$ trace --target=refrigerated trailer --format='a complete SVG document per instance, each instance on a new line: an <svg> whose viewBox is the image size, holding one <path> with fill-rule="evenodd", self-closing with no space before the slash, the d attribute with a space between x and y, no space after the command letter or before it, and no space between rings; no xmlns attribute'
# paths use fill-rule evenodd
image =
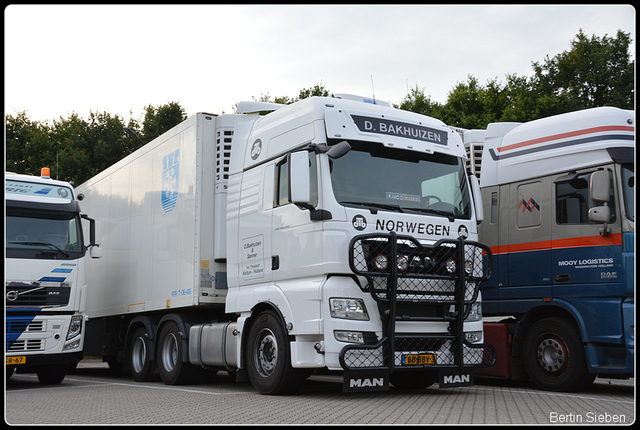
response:
<svg viewBox="0 0 640 430"><path fill-rule="evenodd" d="M546 390L567 391L582 389L592 383L595 377L626 378L634 374L635 220L635 112L611 107L603 107L559 115L525 123L493 123L484 130L464 132L467 145L484 145L480 179L486 218L480 227L480 241L491 248L495 260L492 279L482 285L484 314L495 322L485 322L485 335L498 351L497 363L493 368L481 370L477 373L521 379L530 379Z"/></svg>
<svg viewBox="0 0 640 430"><path fill-rule="evenodd" d="M85 260L90 255L99 259L100 251L96 246L92 235L89 244L85 245L81 222L82 218L88 221L89 231L93 231L93 220L81 212L71 183L50 179L49 168L44 168L40 177L5 172L5 298L5 357L7 379L16 369L20 372L36 372L41 383L58 384L64 379L68 368L81 360L84 339L85 309L87 289Z"/></svg>
<svg viewBox="0 0 640 430"><path fill-rule="evenodd" d="M167 384L189 383L202 368L227 371L266 394L294 393L316 368L344 372L344 391L388 390L390 383L397 387L455 386L473 384L472 369L493 364L493 347L484 343L478 286L491 275L491 251L476 241L481 208L478 181L465 175L463 140L438 120L385 106L339 97L312 97L287 106L256 102L240 102L236 114L196 114L78 187L83 206L96 216L98 241L104 250L104 258L90 262L86 354L100 356L114 368L122 367L140 382L159 377Z"/></svg>

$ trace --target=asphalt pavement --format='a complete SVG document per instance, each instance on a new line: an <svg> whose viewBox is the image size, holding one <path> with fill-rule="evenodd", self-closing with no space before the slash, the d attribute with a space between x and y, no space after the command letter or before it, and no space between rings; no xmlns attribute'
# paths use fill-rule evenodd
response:
<svg viewBox="0 0 640 430"><path fill-rule="evenodd" d="M479 424L489 425L538 424L632 424L635 420L635 379L621 380L597 379L590 389L579 393L557 393L544 391L531 384L476 377L476 386L441 390L437 384L425 390L397 390L393 387L387 392L350 394L342 392L342 378L338 375L312 375L295 396L265 396L257 393L249 383L236 383L224 372L205 375L196 384L183 386L167 386L160 382L138 383L126 376L113 376L106 364L98 361L82 361L73 374L69 374L60 385L50 386L39 385L36 374L14 374L5 384L5 421L10 424L203 424L226 425L324 424L341 425L402 424Z"/></svg>

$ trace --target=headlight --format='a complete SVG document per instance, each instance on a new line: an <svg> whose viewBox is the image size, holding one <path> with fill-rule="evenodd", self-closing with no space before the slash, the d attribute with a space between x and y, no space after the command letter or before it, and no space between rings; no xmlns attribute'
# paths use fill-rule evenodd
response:
<svg viewBox="0 0 640 430"><path fill-rule="evenodd" d="M466 321L481 321L482 319L482 303L480 302L476 302L471 305L471 308L469 314L466 319Z"/></svg>
<svg viewBox="0 0 640 430"><path fill-rule="evenodd" d="M453 274L455 273L457 266L456 262L454 259L450 259L446 261L445 266L446 269L448 273Z"/></svg>
<svg viewBox="0 0 640 430"><path fill-rule="evenodd" d="M381 271L386 270L388 265L388 260L386 256L382 254L380 254L374 258L374 264L377 269Z"/></svg>
<svg viewBox="0 0 640 430"><path fill-rule="evenodd" d="M397 258L397 266L398 270L402 271L406 271L408 269L409 265L409 260L407 256L403 255L398 255Z"/></svg>
<svg viewBox="0 0 640 430"><path fill-rule="evenodd" d="M80 335L82 327L83 316L81 315L75 315L73 316L72 316L68 332L66 339L67 341L72 339L77 336Z"/></svg>
<svg viewBox="0 0 640 430"><path fill-rule="evenodd" d="M466 260L464 264L464 269L466 274L470 276L473 274L473 262L470 260Z"/></svg>
<svg viewBox="0 0 640 430"><path fill-rule="evenodd" d="M364 320L368 321L369 317L364 303L362 299L350 298L329 298L330 310L330 314L332 318L336 318L360 320Z"/></svg>

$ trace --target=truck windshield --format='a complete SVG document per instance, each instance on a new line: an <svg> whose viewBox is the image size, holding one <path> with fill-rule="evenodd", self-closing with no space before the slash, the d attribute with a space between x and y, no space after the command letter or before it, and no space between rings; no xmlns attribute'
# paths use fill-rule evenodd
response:
<svg viewBox="0 0 640 430"><path fill-rule="evenodd" d="M626 164L622 166L622 180L624 196L625 211L627 216L630 220L635 221L634 207L635 207L634 166L635 165L630 164Z"/></svg>
<svg viewBox="0 0 640 430"><path fill-rule="evenodd" d="M471 219L470 200L463 161L457 157L444 154L424 154L412 151L388 148L380 144L349 141L352 149L342 157L331 161L331 177L334 194L338 202L345 206L362 207L411 213L418 212L451 218Z"/></svg>
<svg viewBox="0 0 640 430"><path fill-rule="evenodd" d="M78 253L84 253L81 228L78 212L46 210L27 208L19 208L7 206L6 211L6 250L8 258L70 259L79 257Z"/></svg>

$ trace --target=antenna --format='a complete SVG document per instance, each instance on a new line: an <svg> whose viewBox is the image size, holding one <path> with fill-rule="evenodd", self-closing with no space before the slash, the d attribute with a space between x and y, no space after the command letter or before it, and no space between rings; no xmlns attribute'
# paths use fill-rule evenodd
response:
<svg viewBox="0 0 640 430"><path fill-rule="evenodd" d="M372 89L373 101L374 103L372 104L377 104L376 101L375 96L375 92L373 82L373 76L371 75L370 74L371 78Z"/></svg>

